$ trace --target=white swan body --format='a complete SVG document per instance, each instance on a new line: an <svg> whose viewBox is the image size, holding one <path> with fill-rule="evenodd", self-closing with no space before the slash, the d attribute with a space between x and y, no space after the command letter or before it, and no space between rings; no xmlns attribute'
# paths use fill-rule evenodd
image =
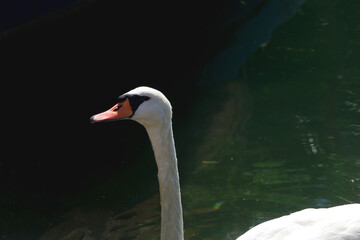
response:
<svg viewBox="0 0 360 240"><path fill-rule="evenodd" d="M305 209L286 216L280 217L260 224L251 229L237 239L238 240L309 240L360 240L360 204L349 204L330 208L310 209Z"/></svg>
<svg viewBox="0 0 360 240"><path fill-rule="evenodd" d="M136 121L144 126L148 134L152 144L158 169L158 176L160 189L161 205L161 240L183 240L183 220L179 179L175 147L172 128L172 110L170 102L167 99L160 91L147 87L139 87L120 96L118 103L107 111L90 117L92 122L110 121L124 119L131 119ZM265 222L251 229L236 240L360 240L360 204L349 204L326 209L307 209L285 216Z"/></svg>

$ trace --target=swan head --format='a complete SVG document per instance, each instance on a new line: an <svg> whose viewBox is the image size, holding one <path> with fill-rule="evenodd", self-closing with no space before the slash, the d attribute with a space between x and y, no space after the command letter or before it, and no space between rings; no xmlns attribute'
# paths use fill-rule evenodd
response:
<svg viewBox="0 0 360 240"><path fill-rule="evenodd" d="M101 113L95 115L90 118L90 122L94 123L108 121L113 121L127 119L135 120L141 124L146 127L156 126L160 125L165 124L171 121L172 114L172 110L171 105L168 99L159 91L155 89L148 87L138 87L122 95L120 95L116 104L108 110Z"/></svg>

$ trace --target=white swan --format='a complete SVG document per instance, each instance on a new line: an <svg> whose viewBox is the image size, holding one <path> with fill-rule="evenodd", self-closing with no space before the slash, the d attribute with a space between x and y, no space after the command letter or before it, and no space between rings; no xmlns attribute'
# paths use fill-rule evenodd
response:
<svg viewBox="0 0 360 240"><path fill-rule="evenodd" d="M175 147L172 128L172 110L171 105L167 98L159 91L148 87L139 87L120 96L117 104L105 112L95 115L91 117L91 122L95 122L110 121L124 119L131 119L136 121L144 126L149 136L153 148L158 169L158 176L160 189L161 207L161 240L183 240L183 220L179 179ZM350 204L326 209L307 209L285 216L265 222L251 229L237 239L238 240L327 240L360 240L360 204Z"/></svg>

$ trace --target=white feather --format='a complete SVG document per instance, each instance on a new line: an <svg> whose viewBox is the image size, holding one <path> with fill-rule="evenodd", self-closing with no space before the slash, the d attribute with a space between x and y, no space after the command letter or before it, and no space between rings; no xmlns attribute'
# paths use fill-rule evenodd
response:
<svg viewBox="0 0 360 240"><path fill-rule="evenodd" d="M306 209L278 218L259 224L238 238L237 240L360 240L360 204L349 204L330 208L310 209Z"/></svg>

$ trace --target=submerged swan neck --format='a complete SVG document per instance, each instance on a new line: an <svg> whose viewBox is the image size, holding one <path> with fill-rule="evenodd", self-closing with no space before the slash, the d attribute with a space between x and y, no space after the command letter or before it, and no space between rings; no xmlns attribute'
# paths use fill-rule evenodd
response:
<svg viewBox="0 0 360 240"><path fill-rule="evenodd" d="M145 127L150 138L154 152L156 161L158 168L158 177L160 190L161 208L161 240L183 240L183 220L181 200L179 177L177 163L176 153L174 141L171 120L169 123L165 123L161 125L149 126Z"/></svg>

